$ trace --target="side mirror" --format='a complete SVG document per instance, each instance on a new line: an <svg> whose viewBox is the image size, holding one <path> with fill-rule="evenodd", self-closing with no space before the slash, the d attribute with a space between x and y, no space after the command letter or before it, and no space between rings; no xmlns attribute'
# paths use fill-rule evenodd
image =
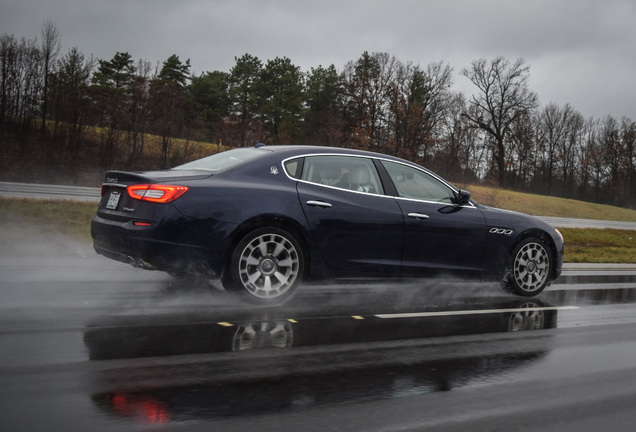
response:
<svg viewBox="0 0 636 432"><path fill-rule="evenodd" d="M459 190L457 194L456 195L456 202L458 206L461 206L466 205L470 203L470 196L471 196L470 192L469 192L465 190Z"/></svg>

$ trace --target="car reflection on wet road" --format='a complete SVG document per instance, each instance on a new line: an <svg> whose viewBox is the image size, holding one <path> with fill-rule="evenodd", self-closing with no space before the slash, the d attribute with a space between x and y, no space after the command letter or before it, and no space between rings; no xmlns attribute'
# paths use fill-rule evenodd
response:
<svg viewBox="0 0 636 432"><path fill-rule="evenodd" d="M228 358L216 356L195 365L195 373L189 373L190 363L181 370L171 367L171 384L157 389L147 374L156 374L165 383L167 372L163 366L138 370L110 370L94 377L100 388L107 382L112 391L92 395L93 399L100 408L125 417L154 418L159 421L219 416L237 416L319 405L395 397L411 394L447 390L497 375L542 358L550 350L550 336L520 352L505 349L500 352L464 353L442 350L428 339L441 337L540 330L555 327L558 308L540 302L505 298L472 305L464 303L456 311L446 308L406 311L388 314L370 314L368 304L365 315L347 316L347 308L325 310L318 308L291 319L287 309L234 311L221 314L141 316L124 318L116 315L101 318L90 323L84 335L90 358L94 360L209 353L235 353ZM265 354L247 355L247 351L270 350ZM386 310L386 306L375 306L379 310Z"/></svg>
<svg viewBox="0 0 636 432"><path fill-rule="evenodd" d="M591 430L602 425L623 431L635 416L636 368L633 359L636 352L636 284L628 282L602 285L554 285L537 298L522 299L504 294L496 286L447 280L307 286L286 306L265 308L247 305L206 285L172 281L164 276L94 261L89 257L79 261L60 258L35 265L25 260L0 267L2 296L0 327L0 407L4 430L144 430L160 422L162 430L385 430Z"/></svg>
<svg viewBox="0 0 636 432"><path fill-rule="evenodd" d="M420 308L410 311L402 309L396 313L378 313L387 310L387 306L377 306L377 313L370 312L368 305L364 315L348 315L346 308L321 310L317 301L315 310L251 309L193 314L189 313L128 316L115 315L100 317L88 323L84 338L91 360L184 354L240 351L269 348L287 348L417 339L434 337L544 329L555 327L557 311L568 307L551 307L537 300L503 298L473 305L464 302L461 309L451 310L447 308Z"/></svg>

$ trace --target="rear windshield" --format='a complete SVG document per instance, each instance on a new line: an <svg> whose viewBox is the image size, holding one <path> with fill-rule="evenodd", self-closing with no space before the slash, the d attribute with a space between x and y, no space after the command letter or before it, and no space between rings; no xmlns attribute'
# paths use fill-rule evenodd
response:
<svg viewBox="0 0 636 432"><path fill-rule="evenodd" d="M179 170L203 170L213 172L218 172L223 171L234 166L263 154L263 152L255 148L239 148L219 153L178 166L172 169Z"/></svg>

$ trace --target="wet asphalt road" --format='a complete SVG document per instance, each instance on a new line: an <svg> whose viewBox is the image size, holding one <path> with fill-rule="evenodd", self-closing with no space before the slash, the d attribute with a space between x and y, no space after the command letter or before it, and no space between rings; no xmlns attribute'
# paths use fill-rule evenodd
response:
<svg viewBox="0 0 636 432"><path fill-rule="evenodd" d="M310 286L283 308L260 308L246 305L216 288L187 281L176 282L161 274L139 270L96 256L87 244L77 243L55 233L33 236L25 232L3 232L0 241L0 421L2 431L143 431L152 430L295 431L299 430L438 431L544 431L633 430L636 408L636 283L623 280L601 284L555 284L535 300L505 295L497 286L445 280Z"/></svg>

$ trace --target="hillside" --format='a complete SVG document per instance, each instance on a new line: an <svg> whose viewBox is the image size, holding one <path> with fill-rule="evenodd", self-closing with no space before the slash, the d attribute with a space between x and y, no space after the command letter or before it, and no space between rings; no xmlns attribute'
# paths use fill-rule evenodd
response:
<svg viewBox="0 0 636 432"><path fill-rule="evenodd" d="M566 217L617 221L636 222L636 210L627 209L613 206L591 203L569 199L531 194L481 186L467 186L466 189L470 191L472 196L477 202L487 205L537 216Z"/></svg>

